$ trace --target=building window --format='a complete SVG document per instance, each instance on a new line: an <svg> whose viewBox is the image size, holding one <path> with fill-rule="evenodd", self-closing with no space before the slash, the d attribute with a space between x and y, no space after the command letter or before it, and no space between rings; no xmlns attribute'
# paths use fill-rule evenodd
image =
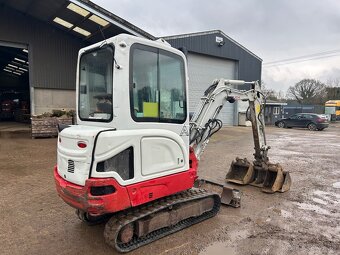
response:
<svg viewBox="0 0 340 255"><path fill-rule="evenodd" d="M179 56L175 54L151 47L136 44L131 47L130 93L131 111L132 118L136 121L166 122L171 123L183 123L186 119L186 101L185 86L184 63L183 59Z"/></svg>
<svg viewBox="0 0 340 255"><path fill-rule="evenodd" d="M273 110L273 115L279 115L280 111L280 107L274 107Z"/></svg>

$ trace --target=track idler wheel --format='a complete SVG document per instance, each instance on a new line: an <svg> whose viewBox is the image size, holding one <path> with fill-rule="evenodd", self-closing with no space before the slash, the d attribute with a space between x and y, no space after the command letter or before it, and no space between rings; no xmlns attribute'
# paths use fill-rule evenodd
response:
<svg viewBox="0 0 340 255"><path fill-rule="evenodd" d="M127 243L131 241L133 237L134 233L134 229L133 224L129 224L125 226L120 230L119 235L119 241L121 241L123 243Z"/></svg>

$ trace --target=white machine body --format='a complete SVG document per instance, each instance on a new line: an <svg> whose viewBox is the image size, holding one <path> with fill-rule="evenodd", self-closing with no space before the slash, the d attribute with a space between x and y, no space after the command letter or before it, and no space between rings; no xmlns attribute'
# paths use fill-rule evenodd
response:
<svg viewBox="0 0 340 255"><path fill-rule="evenodd" d="M189 123L187 86L188 82L186 66L186 59L183 53L171 47L163 41L153 41L122 34L82 49L79 52L77 72L77 124L64 129L59 133L58 152L58 173L64 179L75 184L84 185L86 180L91 177L101 178L114 177L122 186L181 172L189 169ZM132 174L123 178L117 169L117 163L128 161L132 161ZM116 162L105 162L123 151ZM109 113L97 107L101 104L110 108ZM107 169L97 168L100 162L104 162Z"/></svg>

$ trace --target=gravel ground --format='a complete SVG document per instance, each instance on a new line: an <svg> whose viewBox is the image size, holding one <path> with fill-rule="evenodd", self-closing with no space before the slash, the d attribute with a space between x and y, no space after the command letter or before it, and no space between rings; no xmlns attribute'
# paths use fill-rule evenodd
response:
<svg viewBox="0 0 340 255"><path fill-rule="evenodd" d="M222 207L218 215L213 218L134 251L129 254L288 254L340 254L340 152L340 124L333 124L327 129L318 133L302 129L280 129L272 127L267 128L267 142L272 148L269 153L270 158L273 163L279 162L285 170L290 171L293 183L290 191L286 193L268 194L263 193L257 188L250 186L234 186L243 192L241 208ZM53 168L56 161L56 139L31 139L23 133L11 138L4 133L0 133L0 212L1 216L0 227L0 254L116 254L113 250L105 244L103 237L104 224L90 227L78 221L73 209L64 203L57 195L54 187ZM222 183L231 161L237 156L251 158L253 151L251 129L244 127L228 127L223 129L213 137L201 159L199 173L202 177Z"/></svg>

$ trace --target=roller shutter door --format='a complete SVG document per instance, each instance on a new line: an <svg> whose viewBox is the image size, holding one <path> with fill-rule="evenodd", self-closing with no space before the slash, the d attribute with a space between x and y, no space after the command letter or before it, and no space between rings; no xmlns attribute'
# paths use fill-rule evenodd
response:
<svg viewBox="0 0 340 255"><path fill-rule="evenodd" d="M237 62L235 61L218 58L205 55L198 54L192 53L188 53L188 64L189 86L189 111L194 112L196 107L200 100L205 90L211 85L213 80L217 78L233 79L237 79ZM218 118L221 119L224 125L234 125L234 104L227 102L224 106L219 115Z"/></svg>

